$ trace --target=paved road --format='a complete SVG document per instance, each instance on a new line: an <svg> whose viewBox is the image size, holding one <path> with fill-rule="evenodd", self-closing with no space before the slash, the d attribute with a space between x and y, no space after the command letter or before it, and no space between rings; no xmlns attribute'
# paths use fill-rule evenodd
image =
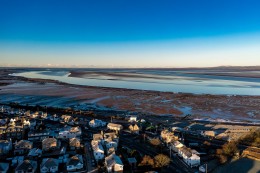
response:
<svg viewBox="0 0 260 173"><path fill-rule="evenodd" d="M96 168L92 167L92 160L94 159L92 154L89 150L90 146L90 143L86 142L85 144L86 150L85 149L86 153L86 167L88 171L88 172L95 173L93 172L98 172L98 170Z"/></svg>

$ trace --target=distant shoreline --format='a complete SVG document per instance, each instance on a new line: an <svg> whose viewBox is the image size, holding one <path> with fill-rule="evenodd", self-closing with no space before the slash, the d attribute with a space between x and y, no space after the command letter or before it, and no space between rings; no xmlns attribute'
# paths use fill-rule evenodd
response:
<svg viewBox="0 0 260 173"><path fill-rule="evenodd" d="M192 114L196 118L207 118L259 122L260 118L259 104L260 96L232 95L195 94L189 93L166 92L145 90L118 88L87 86L71 84L48 79L29 79L24 77L12 76L7 74L18 72L15 70L0 70L0 85L0 96L0 101L6 97L19 101L23 101L23 96L26 96L24 101L38 103L44 105L48 104L52 105L57 103L62 105L73 104L71 105L87 103L92 106L103 109L103 107L107 109L124 110L143 113L153 115L157 115L162 116L166 115L173 116L183 116L187 114Z"/></svg>

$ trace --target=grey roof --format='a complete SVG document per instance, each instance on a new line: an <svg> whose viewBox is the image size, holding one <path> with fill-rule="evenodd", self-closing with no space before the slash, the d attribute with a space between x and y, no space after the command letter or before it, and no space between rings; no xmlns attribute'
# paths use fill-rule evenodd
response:
<svg viewBox="0 0 260 173"><path fill-rule="evenodd" d="M15 170L18 171L26 171L31 169L35 170L37 167L37 162L35 161L29 160L25 160L19 164L16 168Z"/></svg>
<svg viewBox="0 0 260 173"><path fill-rule="evenodd" d="M53 138L46 138L42 141L42 145L51 145L53 143L57 143L57 139Z"/></svg>
<svg viewBox="0 0 260 173"><path fill-rule="evenodd" d="M15 146L15 148L23 148L27 145L28 145L32 146L32 142L31 142L27 140L20 140Z"/></svg>
<svg viewBox="0 0 260 173"><path fill-rule="evenodd" d="M77 138L71 138L69 141L69 145L72 146L76 146L76 143L81 141Z"/></svg>
<svg viewBox="0 0 260 173"><path fill-rule="evenodd" d="M45 167L49 168L60 165L58 164L58 160L56 159L50 158L47 158L43 159L43 160L41 164L41 168Z"/></svg>
<svg viewBox="0 0 260 173"><path fill-rule="evenodd" d="M76 156L72 156L67 163L67 165L74 165L75 166L80 163L84 163L82 161L82 156L80 155L74 155Z"/></svg>
<svg viewBox="0 0 260 173"><path fill-rule="evenodd" d="M2 172L3 171L7 171L9 167L9 163L0 163L0 171Z"/></svg>
<svg viewBox="0 0 260 173"><path fill-rule="evenodd" d="M5 140L0 140L0 146L5 146L9 145L9 142L11 141Z"/></svg>

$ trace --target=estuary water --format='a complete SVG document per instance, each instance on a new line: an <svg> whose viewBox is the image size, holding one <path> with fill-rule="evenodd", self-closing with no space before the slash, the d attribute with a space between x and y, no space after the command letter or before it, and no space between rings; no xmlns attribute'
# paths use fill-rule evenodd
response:
<svg viewBox="0 0 260 173"><path fill-rule="evenodd" d="M20 76L28 78L51 79L70 84L75 84L79 85L103 87L120 88L132 89L147 90L170 92L178 92L198 94L236 95L260 95L260 78L257 77L260 72L256 71L243 72L243 76L246 73L251 73L257 75L253 77L240 77L232 75L241 72L222 72L218 71L216 76L213 72L208 72L206 71L197 73L197 71L187 70L161 70L131 69L81 69L72 71L68 69L47 69L45 70L28 70L24 72L11 74L14 76Z"/></svg>

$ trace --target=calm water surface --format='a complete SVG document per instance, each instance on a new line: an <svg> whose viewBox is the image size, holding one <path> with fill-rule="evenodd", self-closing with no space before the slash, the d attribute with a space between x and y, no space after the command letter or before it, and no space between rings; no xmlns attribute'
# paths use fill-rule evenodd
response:
<svg viewBox="0 0 260 173"><path fill-rule="evenodd" d="M48 70L44 71L33 71L11 74L17 76L21 76L29 78L52 79L71 84L106 87L135 89L159 91L180 92L200 94L216 94L239 95L260 95L260 78L231 77L233 76L217 76L197 74L188 74L184 72L176 71L151 70L147 71L143 70L127 71L116 71L110 70L108 75L105 73L100 74L95 72L99 72L99 70L95 71L94 72L94 75L90 73L90 74L84 76L84 78L74 77L69 77L70 74L69 71L63 70ZM123 74L138 75L138 77L132 76L122 75L124 76L112 75L118 73Z"/></svg>

